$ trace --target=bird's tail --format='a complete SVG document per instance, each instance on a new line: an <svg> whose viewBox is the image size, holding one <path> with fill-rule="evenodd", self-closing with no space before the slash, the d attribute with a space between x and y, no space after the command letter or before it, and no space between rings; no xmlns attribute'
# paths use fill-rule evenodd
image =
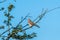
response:
<svg viewBox="0 0 60 40"><path fill-rule="evenodd" d="M40 26L36 24L35 26L39 28L40 28Z"/></svg>

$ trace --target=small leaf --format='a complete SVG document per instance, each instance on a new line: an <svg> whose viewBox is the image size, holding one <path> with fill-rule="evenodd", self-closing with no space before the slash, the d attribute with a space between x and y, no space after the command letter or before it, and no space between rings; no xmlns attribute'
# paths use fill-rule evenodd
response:
<svg viewBox="0 0 60 40"><path fill-rule="evenodd" d="M10 4L8 8L9 13L12 9L13 7L14 9L14 5L12 4Z"/></svg>
<svg viewBox="0 0 60 40"><path fill-rule="evenodd" d="M9 17L10 15L10 13L6 14L8 13L5 13L4 16Z"/></svg>
<svg viewBox="0 0 60 40"><path fill-rule="evenodd" d="M4 16L5 16L9 15L5 13Z"/></svg>
<svg viewBox="0 0 60 40"><path fill-rule="evenodd" d="M18 31L19 29L21 33L22 31L22 26L21 24L18 28Z"/></svg>
<svg viewBox="0 0 60 40"><path fill-rule="evenodd" d="M0 10L1 11L5 10L4 9L3 6Z"/></svg>
<svg viewBox="0 0 60 40"><path fill-rule="evenodd" d="M36 33L32 33L31 36L32 37L36 37Z"/></svg>
<svg viewBox="0 0 60 40"><path fill-rule="evenodd" d="M17 34L18 32L18 30L17 29L14 29L13 28L12 33Z"/></svg>
<svg viewBox="0 0 60 40"><path fill-rule="evenodd" d="M2 10L4 10L3 6L1 9Z"/></svg>
<svg viewBox="0 0 60 40"><path fill-rule="evenodd" d="M7 23L6 19L5 21L4 19L4 23Z"/></svg>
<svg viewBox="0 0 60 40"><path fill-rule="evenodd" d="M0 29L4 29L4 26L0 26Z"/></svg>
<svg viewBox="0 0 60 40"><path fill-rule="evenodd" d="M9 17L13 18L15 17L11 16Z"/></svg>
<svg viewBox="0 0 60 40"><path fill-rule="evenodd" d="M28 37L29 38L31 39L32 38L36 37L36 33L31 33L33 34L29 34Z"/></svg>
<svg viewBox="0 0 60 40"><path fill-rule="evenodd" d="M7 17L11 16L10 15L10 13L8 13Z"/></svg>
<svg viewBox="0 0 60 40"><path fill-rule="evenodd" d="M11 18L9 16L8 21L11 21Z"/></svg>

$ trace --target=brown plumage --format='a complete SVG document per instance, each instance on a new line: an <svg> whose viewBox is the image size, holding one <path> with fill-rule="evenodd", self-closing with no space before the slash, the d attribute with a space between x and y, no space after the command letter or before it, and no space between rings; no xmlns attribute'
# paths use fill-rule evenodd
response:
<svg viewBox="0 0 60 40"><path fill-rule="evenodd" d="M28 23L30 27L35 26L39 28L41 28L33 22L29 19L28 18Z"/></svg>

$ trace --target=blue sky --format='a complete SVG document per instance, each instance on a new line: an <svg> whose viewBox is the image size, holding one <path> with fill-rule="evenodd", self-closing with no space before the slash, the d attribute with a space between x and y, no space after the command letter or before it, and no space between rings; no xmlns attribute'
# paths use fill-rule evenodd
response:
<svg viewBox="0 0 60 40"><path fill-rule="evenodd" d="M8 2L7 0L5 3L0 4L1 5L3 6L0 6L0 7L5 6L5 7L9 5L8 4L12 3L12 1L14 5L15 5L15 9L12 10L11 14L16 17L12 20L12 22L14 25L15 27L17 25L21 18L22 15L23 17L29 13L31 14L29 15L33 17L29 17L33 20L41 13L42 9L42 8L50 10L51 9L58 7L60 7L60 0L17 0L15 4L15 1L14 3L13 0ZM26 33L36 32L37 33L37 37L36 37L32 39L29 40L60 40L60 20L59 22L60 18L60 9L55 9L57 10L54 10L46 14L43 18L39 23L36 23L42 28L38 28L34 27L30 30ZM0 22L2 22L1 20L6 19L3 17L3 19L1 17L4 15L2 14L0 18L1 18ZM0 12L0 14L1 14L1 13ZM1 23L1 24L2 24L3 23ZM32 30L33 30L33 31L32 32Z"/></svg>

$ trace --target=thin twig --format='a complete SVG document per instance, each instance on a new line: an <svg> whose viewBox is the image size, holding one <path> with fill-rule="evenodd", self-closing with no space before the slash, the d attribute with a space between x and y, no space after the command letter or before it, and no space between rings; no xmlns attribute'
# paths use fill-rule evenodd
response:
<svg viewBox="0 0 60 40"><path fill-rule="evenodd" d="M60 8L60 7L59 7L52 9L46 12L47 11L45 11L43 16L39 17L40 15L37 17L41 18L37 21L35 22L37 23L42 19L45 14L56 9ZM18 27L20 23L21 23L25 20L27 16L20 22L19 23L16 27ZM32 27L30 27L23 30L23 31L28 29ZM2 35L8 31L6 31L1 34ZM27 24L23 27L25 27L29 24ZM12 29L11 27L9 30ZM42 14L41 13L41 15L42 15Z"/></svg>
<svg viewBox="0 0 60 40"><path fill-rule="evenodd" d="M42 10L40 14L42 14L44 12L44 8L42 8ZM35 22L40 15L36 18L34 18L36 19L32 21Z"/></svg>
<svg viewBox="0 0 60 40"><path fill-rule="evenodd" d="M20 21L16 27L16 28L28 17L29 13L28 13L23 20ZM0 36L1 36L8 31L14 28L13 25L11 28L3 32Z"/></svg>
<svg viewBox="0 0 60 40"><path fill-rule="evenodd" d="M45 12L37 17L38 18L40 19L35 22L36 23L37 23L43 18L45 14L54 10L60 8L60 7L55 7L57 8L54 8L50 10L47 11L46 9Z"/></svg>
<svg viewBox="0 0 60 40"><path fill-rule="evenodd" d="M43 18L47 11L46 9L44 13L43 13L39 16L38 17L39 19L34 23L37 23Z"/></svg>
<svg viewBox="0 0 60 40"><path fill-rule="evenodd" d="M49 11L46 10L43 12L44 9L42 9L41 15L38 16L34 21L37 20L35 23L38 23L45 16L46 13L50 12L56 9L60 8L60 7L57 7L50 10L48 10ZM23 28L29 25L27 24L25 26L23 26ZM27 28L23 30L26 30L32 27ZM38 18L39 18L39 19ZM38 20L37 20L38 19Z"/></svg>

